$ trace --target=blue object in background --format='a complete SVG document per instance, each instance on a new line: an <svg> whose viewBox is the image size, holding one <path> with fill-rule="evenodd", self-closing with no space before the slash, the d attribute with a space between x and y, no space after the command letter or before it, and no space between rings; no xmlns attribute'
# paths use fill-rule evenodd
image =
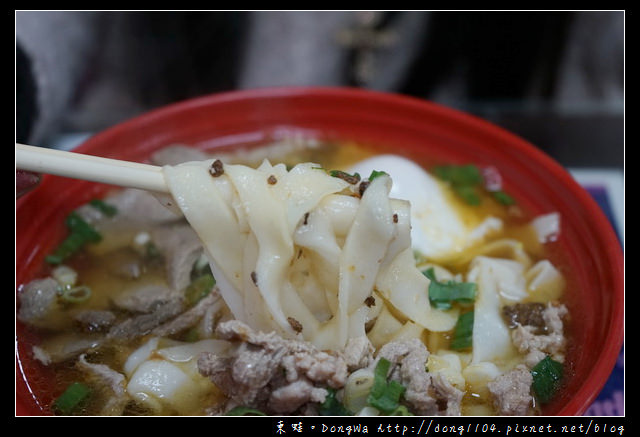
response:
<svg viewBox="0 0 640 437"><path fill-rule="evenodd" d="M624 345L621 349L618 359L610 376L602 390L594 402L585 413L586 416L624 416ZM607 188L601 186L585 186L585 189L592 195L612 224L615 231L621 242L620 233L615 216L609 200Z"/></svg>

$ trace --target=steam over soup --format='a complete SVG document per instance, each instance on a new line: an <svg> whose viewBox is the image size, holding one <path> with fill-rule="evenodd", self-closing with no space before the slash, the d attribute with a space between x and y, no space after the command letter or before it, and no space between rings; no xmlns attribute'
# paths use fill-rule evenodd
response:
<svg viewBox="0 0 640 437"><path fill-rule="evenodd" d="M78 208L68 217L69 236L48 256L43 275L19 288L18 320L28 327L27 343L36 362L55 378L46 387L33 384L34 393L56 414L75 415L329 414L334 415L524 415L540 413L562 385L567 341L563 332L568 313L562 301L565 285L563 275L545 255L545 243L557 237L560 219L555 213L528 218L500 181L497 170L470 165L435 165L425 169L401 156L383 155L358 144L287 143L215 156L177 145L157 152L151 160L162 167L172 196L157 196L128 188Z"/></svg>

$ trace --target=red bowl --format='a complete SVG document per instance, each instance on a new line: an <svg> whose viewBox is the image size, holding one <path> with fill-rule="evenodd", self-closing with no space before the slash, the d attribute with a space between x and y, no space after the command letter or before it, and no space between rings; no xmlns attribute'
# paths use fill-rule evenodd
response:
<svg viewBox="0 0 640 437"><path fill-rule="evenodd" d="M557 211L562 215L562 237L551 245L551 255L565 260L563 267L569 278L568 305L573 317L568 327L574 343L568 352L573 367L565 391L543 411L549 415L582 415L598 395L612 370L623 342L624 306L624 271L621 245L608 220L589 194L557 163L537 148L518 137L481 119L425 101L404 96L345 88L280 88L232 92L202 97L161 108L120 124L94 136L75 150L81 153L142 162L154 151L173 143L184 143L203 149L263 143L290 135L323 139L353 140L378 146L421 162L473 163L498 167L508 191L533 215ZM63 219L72 209L111 188L101 184L46 175L39 187L16 201L16 286L26 283L40 272L44 257L63 236ZM46 410L35 396L31 376L36 366L17 340L22 331L16 323L16 415L41 415ZM35 379L47 378L41 374Z"/></svg>

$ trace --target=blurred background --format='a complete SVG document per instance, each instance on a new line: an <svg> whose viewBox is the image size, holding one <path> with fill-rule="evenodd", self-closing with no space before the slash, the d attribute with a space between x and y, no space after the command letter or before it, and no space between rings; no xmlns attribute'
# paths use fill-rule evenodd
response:
<svg viewBox="0 0 640 437"><path fill-rule="evenodd" d="M55 144L61 136L95 132L150 109L187 98L222 91L269 86L295 85L352 86L401 93L423 98L483 117L529 140L566 166L624 168L624 11L475 12L413 11L234 11L208 12L16 11L16 141L45 146Z"/></svg>

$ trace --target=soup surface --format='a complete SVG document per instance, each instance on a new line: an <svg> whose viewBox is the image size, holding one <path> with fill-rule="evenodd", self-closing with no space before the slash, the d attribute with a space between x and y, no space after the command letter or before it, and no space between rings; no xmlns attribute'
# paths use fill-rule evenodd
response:
<svg viewBox="0 0 640 437"><path fill-rule="evenodd" d="M357 143L284 142L216 156L178 145L155 152L150 161L165 167L173 198L135 190L121 190L76 209L68 218L69 235L49 257L38 278L18 288L18 322L25 327L18 341L31 362L29 386L43 411L64 415L192 415L215 414L518 415L539 414L562 385L567 345L564 324L569 315L563 301L566 283L559 260L550 258L546 245L558 236L560 218L553 213L533 218L510 196L495 168L434 162L416 163Z"/></svg>

